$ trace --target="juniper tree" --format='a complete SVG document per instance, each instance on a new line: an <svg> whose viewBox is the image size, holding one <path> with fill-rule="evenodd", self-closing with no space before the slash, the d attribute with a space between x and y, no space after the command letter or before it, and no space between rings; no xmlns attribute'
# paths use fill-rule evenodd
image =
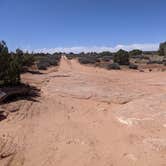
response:
<svg viewBox="0 0 166 166"><path fill-rule="evenodd" d="M5 42L3 41L1 41L0 44L0 85L15 85L19 83L20 83L20 70L19 63L18 59L14 56L13 56L9 53L8 48Z"/></svg>
<svg viewBox="0 0 166 166"><path fill-rule="evenodd" d="M116 52L113 59L115 63L118 63L120 65L129 65L129 53L126 51L121 49L117 52Z"/></svg>
<svg viewBox="0 0 166 166"><path fill-rule="evenodd" d="M159 55L162 56L166 56L166 42L162 43L160 43L159 51Z"/></svg>

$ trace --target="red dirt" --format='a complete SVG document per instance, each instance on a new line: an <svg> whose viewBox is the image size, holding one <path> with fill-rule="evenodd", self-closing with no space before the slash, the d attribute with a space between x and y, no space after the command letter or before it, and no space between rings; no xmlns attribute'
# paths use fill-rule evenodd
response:
<svg viewBox="0 0 166 166"><path fill-rule="evenodd" d="M0 122L0 166L94 166L166 166L166 160L166 72L142 72L130 70L126 71L108 71L104 69L89 67L81 65L75 60L70 61L63 57L58 71L53 68L41 75L25 74L22 77L24 81L41 88L41 96L34 101L30 101L22 100L3 105L1 106L6 109L13 109L18 110L8 114L8 118Z"/></svg>

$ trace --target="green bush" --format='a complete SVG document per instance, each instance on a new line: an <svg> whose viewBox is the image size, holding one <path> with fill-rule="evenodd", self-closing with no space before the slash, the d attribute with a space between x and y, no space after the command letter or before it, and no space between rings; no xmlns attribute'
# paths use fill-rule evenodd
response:
<svg viewBox="0 0 166 166"><path fill-rule="evenodd" d="M115 63L118 63L120 65L129 65L129 53L128 52L121 49L122 50L120 50L117 52L115 54L113 59Z"/></svg>
<svg viewBox="0 0 166 166"><path fill-rule="evenodd" d="M46 70L50 65L48 61L45 61L44 59L39 61L36 63L38 69L41 70Z"/></svg>
<svg viewBox="0 0 166 166"><path fill-rule="evenodd" d="M22 61L22 66L27 66L28 67L33 65L35 61L35 59L33 55L34 54L25 53L22 58L23 58Z"/></svg>
<svg viewBox="0 0 166 166"><path fill-rule="evenodd" d="M162 43L160 43L159 51L159 55L162 56L166 56L166 42Z"/></svg>
<svg viewBox="0 0 166 166"><path fill-rule="evenodd" d="M83 56L85 57L81 57L78 59L80 64L96 64L94 63L99 62L101 61L97 58L93 56Z"/></svg>
<svg viewBox="0 0 166 166"><path fill-rule="evenodd" d="M36 61L36 64L38 69L41 70L46 70L48 67L53 66L58 66L61 58L61 56L56 54L51 55L47 55L43 54L45 55L41 54L39 54L35 57Z"/></svg>
<svg viewBox="0 0 166 166"><path fill-rule="evenodd" d="M16 48L16 52L15 56L17 59L20 65L20 67L27 66L28 67L33 65L35 61L34 55L27 52L25 53L21 50L18 48L17 50Z"/></svg>
<svg viewBox="0 0 166 166"><path fill-rule="evenodd" d="M98 54L102 57L103 56L113 56L113 54L112 53L108 51L105 51Z"/></svg>
<svg viewBox="0 0 166 166"><path fill-rule="evenodd" d="M120 70L121 69L119 64L117 63L111 63L113 64L108 64L106 68L109 70L111 69L116 70Z"/></svg>
<svg viewBox="0 0 166 166"><path fill-rule="evenodd" d="M143 55L141 54L144 52L138 49L135 49L131 51L130 50L129 54L131 57L135 57Z"/></svg>
<svg viewBox="0 0 166 166"><path fill-rule="evenodd" d="M111 61L113 58L113 56L102 56L101 60L107 62Z"/></svg>
<svg viewBox="0 0 166 166"><path fill-rule="evenodd" d="M18 59L18 57L13 55L9 54L8 48L5 42L3 41L1 41L0 44L0 85L16 85L20 83L20 65Z"/></svg>

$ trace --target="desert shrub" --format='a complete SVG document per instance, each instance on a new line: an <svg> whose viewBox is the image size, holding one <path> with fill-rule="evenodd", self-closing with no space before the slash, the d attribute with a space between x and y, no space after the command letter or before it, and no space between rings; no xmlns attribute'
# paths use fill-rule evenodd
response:
<svg viewBox="0 0 166 166"><path fill-rule="evenodd" d="M41 70L46 70L50 65L48 61L40 60L42 61L38 61L36 64L38 69Z"/></svg>
<svg viewBox="0 0 166 166"><path fill-rule="evenodd" d="M100 60L106 61L104 62L108 62L112 60L114 58L111 56L104 56L100 58L102 59Z"/></svg>
<svg viewBox="0 0 166 166"><path fill-rule="evenodd" d="M33 55L34 54L25 53L22 58L23 58L22 61L22 65L24 66L28 66L28 67L33 65L35 61L35 59Z"/></svg>
<svg viewBox="0 0 166 166"><path fill-rule="evenodd" d="M97 58L92 56L87 56L83 57L79 57L78 60L80 64L96 64L94 63L99 62L101 61Z"/></svg>
<svg viewBox="0 0 166 166"><path fill-rule="evenodd" d="M108 51L103 51L105 52L97 53L99 54L96 53L99 58L104 61L107 62L113 59L113 53L112 53Z"/></svg>
<svg viewBox="0 0 166 166"><path fill-rule="evenodd" d="M13 58L10 63L10 66L8 70L9 70L8 74L9 74L8 82L6 84L12 85L16 85L20 83L20 79L21 65L20 66L19 62L17 58Z"/></svg>
<svg viewBox="0 0 166 166"><path fill-rule="evenodd" d="M121 49L122 50L120 50L117 52L115 54L113 59L115 63L118 63L120 65L129 65L129 53L128 52Z"/></svg>
<svg viewBox="0 0 166 166"><path fill-rule="evenodd" d="M52 55L37 55L36 60L37 61L36 64L38 69L41 70L45 70L50 66L57 66L59 63L61 56L59 55L54 54Z"/></svg>
<svg viewBox="0 0 166 166"><path fill-rule="evenodd" d="M102 57L103 56L113 56L113 54L112 53L108 51L105 51L98 54Z"/></svg>
<svg viewBox="0 0 166 166"><path fill-rule="evenodd" d="M137 70L138 69L138 65L131 63L129 65L130 70L131 69Z"/></svg>
<svg viewBox="0 0 166 166"><path fill-rule="evenodd" d="M106 68L109 70L111 69L116 70L120 70L121 69L119 64L117 63L111 63L113 64L108 64Z"/></svg>
<svg viewBox="0 0 166 166"><path fill-rule="evenodd" d="M6 44L4 41L1 41L0 44L0 85L16 85L20 83L20 67L19 60L17 56L13 56L10 54L9 54L7 45Z"/></svg>
<svg viewBox="0 0 166 166"><path fill-rule="evenodd" d="M159 55L162 56L166 56L166 42L162 43L160 43L159 50Z"/></svg>
<svg viewBox="0 0 166 166"><path fill-rule="evenodd" d="M138 49L135 49L129 52L130 57L134 57L141 56L143 52L144 51L142 51Z"/></svg>
<svg viewBox="0 0 166 166"><path fill-rule="evenodd" d="M16 51L16 53L13 53L13 56L15 56L17 60L18 61L21 68L26 66L27 67L32 66L34 64L35 60L33 53L27 53L29 52L24 53L21 49L17 48Z"/></svg>
<svg viewBox="0 0 166 166"><path fill-rule="evenodd" d="M164 57L162 61L162 62L166 67L166 57Z"/></svg>
<svg viewBox="0 0 166 166"><path fill-rule="evenodd" d="M59 61L56 56L51 55L47 57L47 60L50 66L57 66Z"/></svg>

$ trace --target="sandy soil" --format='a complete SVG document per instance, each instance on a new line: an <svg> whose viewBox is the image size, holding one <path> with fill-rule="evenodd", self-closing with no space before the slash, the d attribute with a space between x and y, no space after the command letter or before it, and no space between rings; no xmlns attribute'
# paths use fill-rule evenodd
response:
<svg viewBox="0 0 166 166"><path fill-rule="evenodd" d="M128 70L130 71L108 71L103 69L85 66L78 64L76 60L69 61L63 56L61 62L59 69L52 68L43 74L39 75L25 74L22 76L24 81L41 88L41 96L33 100L28 101L24 99L3 105L1 107L10 111L8 118L0 122L0 166L166 166L166 72L143 72Z"/></svg>

